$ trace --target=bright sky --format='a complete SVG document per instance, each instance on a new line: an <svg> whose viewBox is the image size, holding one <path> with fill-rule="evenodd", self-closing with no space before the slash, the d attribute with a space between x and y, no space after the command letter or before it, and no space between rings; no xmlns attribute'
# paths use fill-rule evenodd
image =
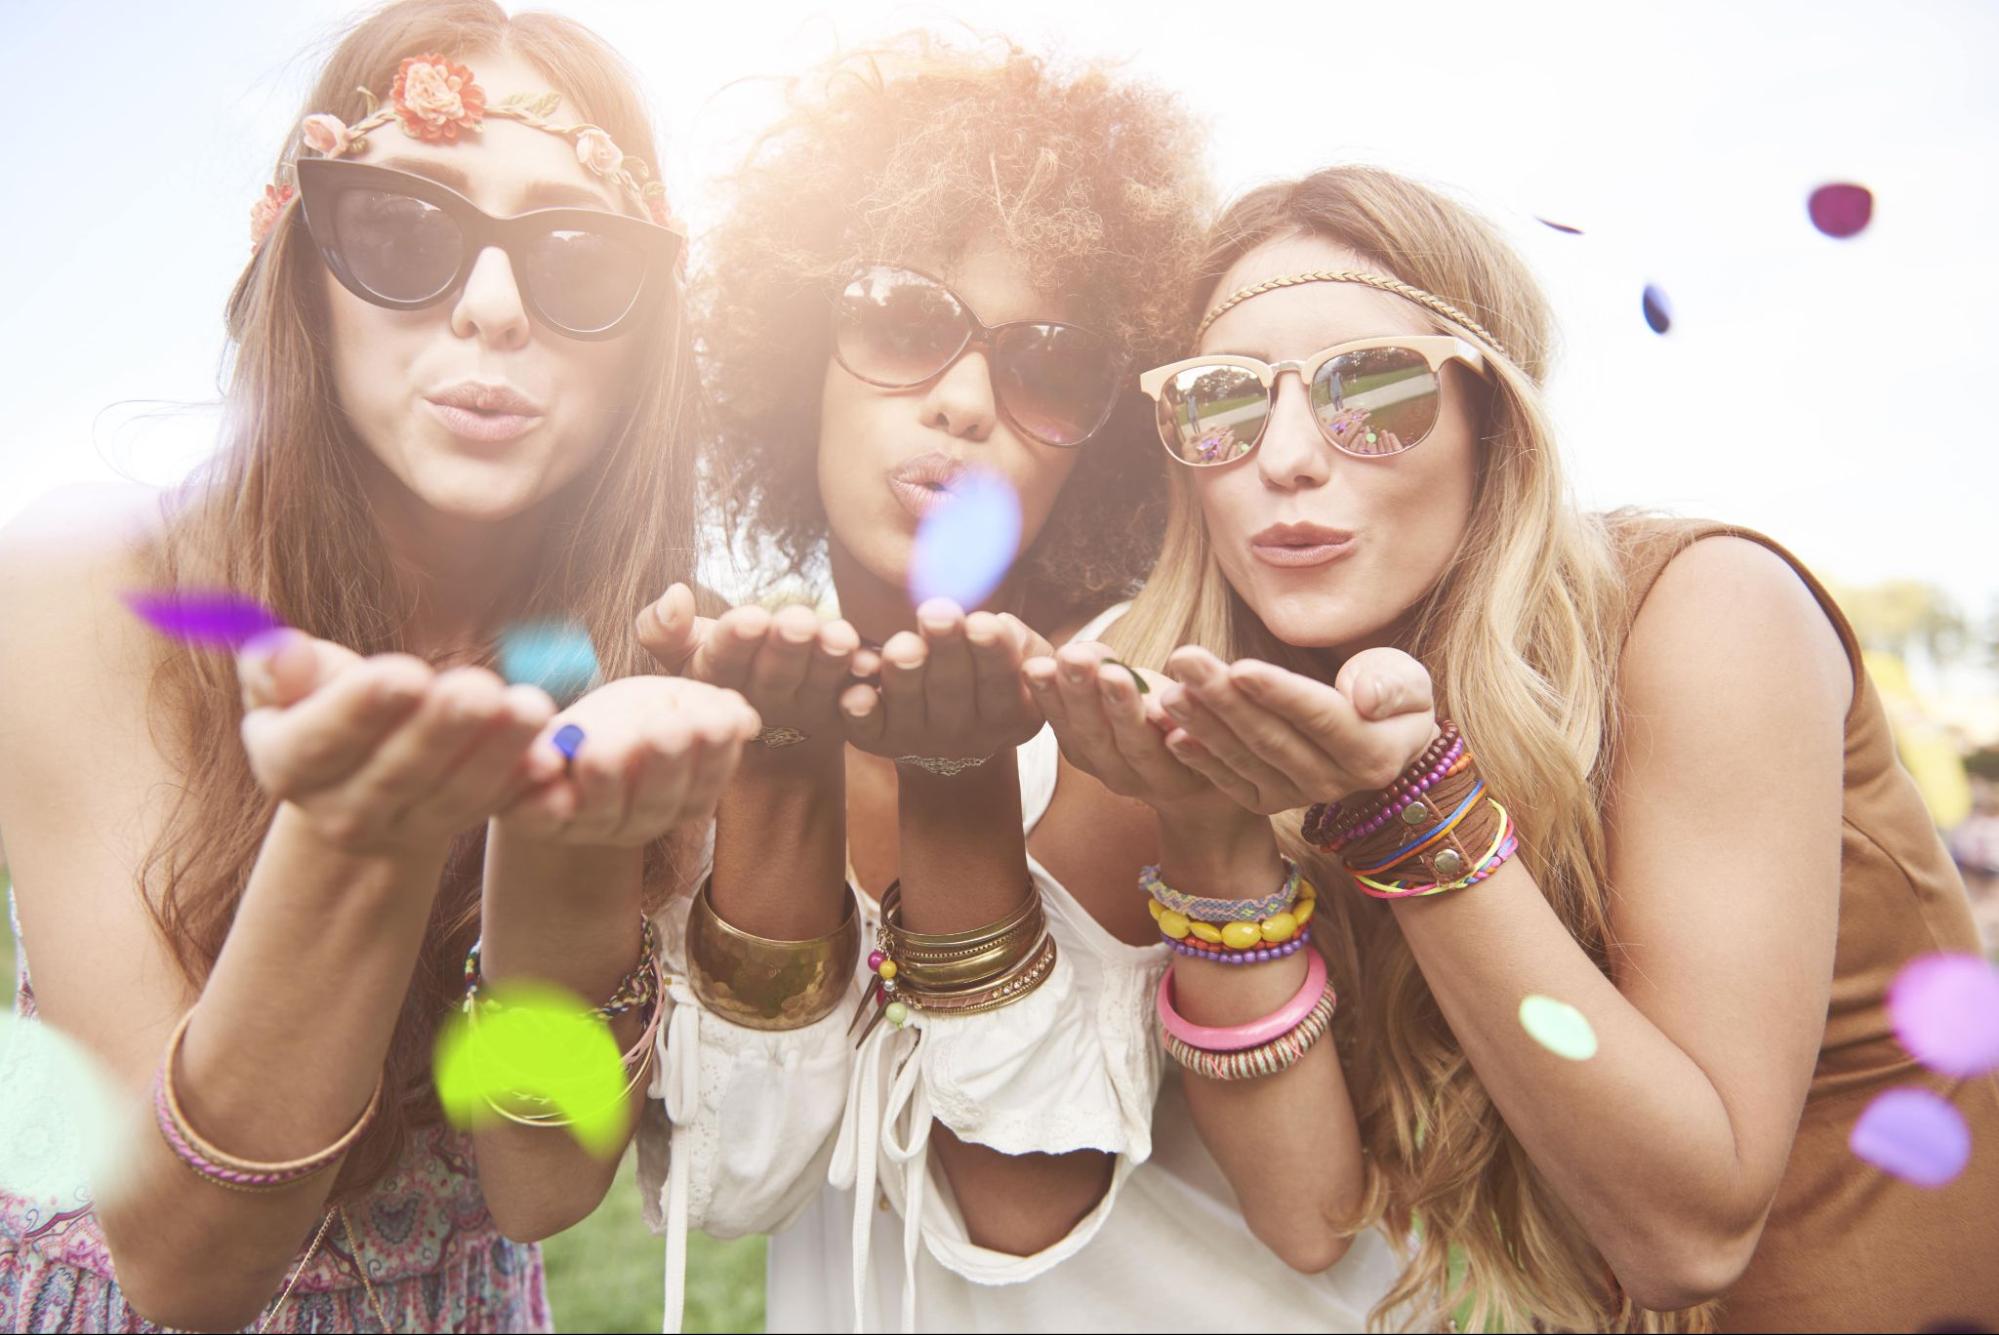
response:
<svg viewBox="0 0 1999 1335"><path fill-rule="evenodd" d="M1180 90L1214 130L1212 168L1227 189L1341 160L1387 164L1453 190L1501 222L1548 286L1566 335L1552 396L1580 499L1595 506L1635 503L1747 522L1784 540L1826 576L1856 583L1903 575L1941 582L1975 615L1999 605L1999 550L1988 517L1999 490L1991 407L1999 278L1990 240L1999 202L1999 8L1977 0L1894 6L1852 3L1497 4L1484 0L1421 3L1081 4L1073 0L964 0L944 5L558 0L620 49L645 77L670 144L667 173L698 231L714 217L703 189L770 112L768 76L794 70L831 49L915 25L1004 32L1034 46L1126 59L1131 71ZM354 7L329 0L219 1L192 10L138 4L9 4L0 83L9 90L7 243L0 245L0 356L13 409L0 438L0 520L60 482L121 476L168 481L209 446L224 297L247 254L246 217L318 58ZM1870 230L1844 243L1816 234L1804 214L1808 190L1829 179L1865 183L1878 200ZM1650 281L1668 294L1676 324L1660 338L1640 318L1640 290ZM1535 224L1536 213L1585 228L1573 238Z"/></svg>

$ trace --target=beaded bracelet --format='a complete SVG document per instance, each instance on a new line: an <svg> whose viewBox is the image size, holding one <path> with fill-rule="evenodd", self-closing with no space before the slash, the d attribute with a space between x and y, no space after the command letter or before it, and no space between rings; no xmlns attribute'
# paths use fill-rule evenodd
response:
<svg viewBox="0 0 1999 1335"><path fill-rule="evenodd" d="M1465 743L1454 721L1440 719L1440 734L1391 786L1356 803L1353 798L1317 804L1307 810L1302 829L1305 838L1316 846L1335 852L1343 845L1363 838L1382 827L1412 799L1437 783L1464 755Z"/></svg>
<svg viewBox="0 0 1999 1335"><path fill-rule="evenodd" d="M1168 1033L1163 1039L1167 1052L1184 1068L1209 1079L1227 1081L1261 1078L1281 1073L1297 1063L1328 1031L1338 998L1329 982L1308 1014L1293 1029L1257 1047L1237 1051L1215 1052L1194 1047Z"/></svg>
<svg viewBox="0 0 1999 1335"><path fill-rule="evenodd" d="M1231 950L1198 943L1193 941L1167 939L1166 943L1175 953L1184 957L1202 959L1221 964L1236 965L1270 962L1287 957L1307 945L1311 939L1310 927L1304 927L1295 936L1279 945L1259 947L1246 950Z"/></svg>
<svg viewBox="0 0 1999 1335"><path fill-rule="evenodd" d="M174 1083L173 1069L193 1013L190 1009L171 1033L154 1086L154 1116L164 1139L179 1160L204 1180L234 1190L257 1192L277 1190L320 1173L335 1164L360 1137L373 1120L381 1103L383 1079L379 1076L370 1099L355 1123L335 1142L311 1156L282 1162L260 1162L235 1157L209 1143L196 1132L181 1109Z"/></svg>
<svg viewBox="0 0 1999 1335"><path fill-rule="evenodd" d="M657 964L658 954L655 931L650 918L641 914L641 950L637 962L620 981L608 1000L588 1013L608 1021L637 1007L648 1005L656 998L662 976ZM479 995L483 984L480 966L482 940L475 940L467 955L464 968L464 996L460 1007L468 1013L478 1006L492 1006L498 1004Z"/></svg>
<svg viewBox="0 0 1999 1335"><path fill-rule="evenodd" d="M1169 942L1182 942L1191 937L1197 942L1234 951L1250 951L1289 940L1312 918L1316 907L1316 890L1309 881L1294 873L1298 896L1291 907L1270 915L1259 922L1231 921L1218 924L1194 919L1162 906L1157 899L1148 900L1148 909Z"/></svg>
<svg viewBox="0 0 1999 1335"><path fill-rule="evenodd" d="M664 971L658 956L649 954L646 958L654 975L653 994L645 1013L646 1025L630 1047L621 1054L621 1065L631 1073L616 1103L625 1103L644 1079L653 1059L656 1038L665 1010L659 1002L665 991ZM483 1089L480 1096L490 1109L505 1120L524 1126L547 1129L573 1126L573 1116L561 1112L519 1112L506 1103L531 1108L548 1108L554 1102L547 1097L519 1090L505 1091L505 1104ZM466 1007L468 1022L476 1027L481 1011L493 1008L495 1003L488 1001Z"/></svg>
<svg viewBox="0 0 1999 1335"><path fill-rule="evenodd" d="M1256 922L1289 909L1297 896L1300 874L1297 864L1288 858L1281 858L1285 873L1278 889L1259 899L1230 899L1196 896L1172 888L1160 879L1158 865L1141 868L1138 884L1161 908L1178 913L1189 919L1212 923L1232 921Z"/></svg>

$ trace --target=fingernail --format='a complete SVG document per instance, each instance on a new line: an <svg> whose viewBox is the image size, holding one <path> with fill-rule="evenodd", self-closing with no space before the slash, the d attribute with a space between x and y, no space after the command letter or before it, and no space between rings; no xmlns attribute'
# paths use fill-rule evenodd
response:
<svg viewBox="0 0 1999 1335"><path fill-rule="evenodd" d="M1060 668L1064 679L1074 684L1080 684L1086 681L1088 677L1088 671L1084 665L1070 662L1062 662Z"/></svg>

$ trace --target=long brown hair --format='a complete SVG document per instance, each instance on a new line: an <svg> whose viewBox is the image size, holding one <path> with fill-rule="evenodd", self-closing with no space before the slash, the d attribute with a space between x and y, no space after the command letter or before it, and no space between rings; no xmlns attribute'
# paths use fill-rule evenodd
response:
<svg viewBox="0 0 1999 1335"><path fill-rule="evenodd" d="M356 440L343 420L329 373L322 263L294 207L249 264L229 298L225 428L217 456L169 501L160 577L170 587L223 587L256 598L288 624L369 655L397 648L417 595L389 562L359 481ZM630 631L635 612L674 580L689 578L694 564L693 473L681 420L691 367L678 299L662 295L630 415L581 476L548 502L557 512L532 586L513 590L492 623L554 614L581 622L592 634L607 679L652 670ZM149 908L192 988L203 985L223 945L274 810L250 775L237 734L242 710L232 662L223 656L175 648L165 652L152 683L159 743L184 773L179 795L142 872ZM509 17L493 0L401 0L374 13L345 35L327 61L303 108L355 121L367 112L362 87L385 101L401 58L431 51L463 58L505 49L534 66L574 112L607 130L627 152L657 162L649 120L634 79L602 41L576 23L544 12ZM427 1077L432 1040L477 927L483 833L463 837L453 849L385 1066L387 1096L376 1121L344 1164L334 1195L345 1200L364 1190L389 1169L414 1127L438 1115ZM295 132L279 156L280 180L300 150ZM467 656L490 659L490 646L472 645Z"/></svg>
<svg viewBox="0 0 1999 1335"><path fill-rule="evenodd" d="M1552 337L1551 311L1527 268L1492 228L1464 206L1390 171L1344 166L1254 190L1219 219L1191 288L1190 308L1204 308L1222 276L1257 245L1300 232L1353 249L1379 271L1438 295L1487 329L1512 356L1484 344L1494 386L1486 401L1475 495L1468 528L1442 579L1416 606L1402 647L1431 671L1439 704L1477 740L1481 768L1494 791L1537 794L1516 810L1521 858L1576 941L1605 973L1610 930L1605 820L1616 723L1616 669L1627 610L1615 524L1577 510L1569 496L1541 396ZM1701 1330L1711 1328L1711 1307L1661 1314L1633 1307L1603 1260L1510 1132L1460 1047L1386 905L1362 897L1339 866L1303 844L1295 813L1280 824L1287 851L1313 867L1337 929L1321 935L1341 994L1355 998L1336 1028L1368 1151L1369 1191L1357 1228L1377 1223L1410 1252L1409 1264L1374 1316L1402 1307L1413 1327L1436 1329L1458 1316L1466 1328ZM1139 661L1158 664L1179 644L1202 644L1228 659L1252 655L1313 672L1311 660L1277 641L1228 584L1212 552L1183 470L1177 470L1162 561L1111 638Z"/></svg>

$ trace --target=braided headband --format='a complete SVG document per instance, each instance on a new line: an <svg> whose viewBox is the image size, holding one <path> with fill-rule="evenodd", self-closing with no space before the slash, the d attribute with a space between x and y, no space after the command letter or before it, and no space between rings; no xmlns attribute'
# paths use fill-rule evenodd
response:
<svg viewBox="0 0 1999 1335"><path fill-rule="evenodd" d="M624 192L654 224L682 232L668 207L665 187L643 159L624 153L603 128L581 122L563 125L550 121L562 98L554 91L513 94L490 106L471 69L435 53L402 59L386 105L365 87L357 89L369 107L368 114L350 126L328 113L306 115L300 128L303 145L330 159L365 149L369 133L397 120L405 136L425 142L454 144L467 132L478 132L485 117L509 119L572 141L579 164ZM297 192L290 182L266 186L251 212L252 249L259 248Z"/></svg>
<svg viewBox="0 0 1999 1335"><path fill-rule="evenodd" d="M1387 276L1360 271L1310 271L1271 279L1236 291L1211 308L1199 323L1194 336L1196 342L1220 316L1243 301L1272 290L1313 282L1337 282L1363 285L1398 296L1418 304L1476 336L1502 357L1512 360L1502 344L1480 325L1448 302L1428 292Z"/></svg>

